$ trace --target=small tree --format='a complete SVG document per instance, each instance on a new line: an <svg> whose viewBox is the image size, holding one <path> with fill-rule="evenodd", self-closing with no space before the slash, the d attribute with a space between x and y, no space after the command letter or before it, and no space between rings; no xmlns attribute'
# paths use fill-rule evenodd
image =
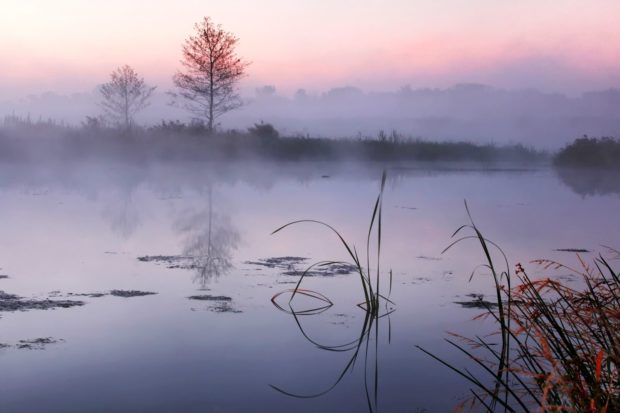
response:
<svg viewBox="0 0 620 413"><path fill-rule="evenodd" d="M134 115L149 105L149 100L156 87L152 87L146 84L143 78L139 78L137 73L130 66L124 65L111 73L109 82L100 86L99 91L103 98L101 105L108 116L114 122L128 130L133 124L133 119Z"/></svg>
<svg viewBox="0 0 620 413"><path fill-rule="evenodd" d="M244 75L248 63L237 56L235 49L239 39L231 33L224 31L220 25L216 25L206 16L202 21L194 26L195 34L187 39L183 47L183 56L181 62L186 70L177 72L173 78L174 83L178 90L178 95L184 99L184 107L198 117L206 121L208 131L213 132L215 125L215 120L222 115L241 106L242 102L236 88L238 82Z"/></svg>

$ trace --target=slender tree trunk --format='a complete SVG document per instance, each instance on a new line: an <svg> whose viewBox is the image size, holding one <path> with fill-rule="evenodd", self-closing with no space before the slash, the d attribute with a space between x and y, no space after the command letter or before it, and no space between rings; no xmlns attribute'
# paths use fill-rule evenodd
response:
<svg viewBox="0 0 620 413"><path fill-rule="evenodd" d="M128 95L129 94L125 93L125 97L124 116L125 130L129 130L130 125L129 114L129 108Z"/></svg>
<svg viewBox="0 0 620 413"><path fill-rule="evenodd" d="M210 260L212 253L212 228L213 216L212 211L213 207L212 196L212 188L211 184L209 184L208 191L208 211L209 209L208 218L208 239L207 254Z"/></svg>
<svg viewBox="0 0 620 413"><path fill-rule="evenodd" d="M208 192L208 240L207 247L206 268L205 276L201 281L201 287L205 289L207 281L215 272L214 269L214 259L212 249L212 234L213 214L212 191L212 187L209 183Z"/></svg>
<svg viewBox="0 0 620 413"><path fill-rule="evenodd" d="M210 135L213 131L214 115L214 107L213 109L214 101L214 74L213 76L214 65L211 61L210 67L209 82L210 80L209 89L209 104L208 127L208 131Z"/></svg>

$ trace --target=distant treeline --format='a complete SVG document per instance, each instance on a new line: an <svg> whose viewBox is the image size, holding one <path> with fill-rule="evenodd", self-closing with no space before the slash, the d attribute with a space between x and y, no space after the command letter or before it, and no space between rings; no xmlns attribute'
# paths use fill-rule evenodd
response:
<svg viewBox="0 0 620 413"><path fill-rule="evenodd" d="M586 133L592 136L620 136L620 89L604 90L574 96L530 90L504 90L482 85L466 84L440 89L404 87L398 91L369 92L350 87L338 87L320 93L300 90L291 97L272 86L259 87L254 95L244 94L244 106L226 115L222 120L227 128L244 128L261 119L269 122L288 135L298 132L327 137L357 137L358 133L374 136L382 129L388 131L394 129L407 135L442 141L455 139L473 142L493 142L500 144L519 142L525 145L553 150ZM63 120L76 126L88 115L100 113L99 96L95 93L64 95L46 93L21 99L5 100L0 98L0 115L15 113L25 115L29 113ZM135 118L140 124L153 125L164 119L185 119L187 115L181 108L170 106L170 96L162 91L153 93L151 105Z"/></svg>
<svg viewBox="0 0 620 413"><path fill-rule="evenodd" d="M620 169L620 140L611 137L593 138L586 136L582 138L576 139L573 143L569 144L554 156L554 165L561 167L576 167L599 168L616 168Z"/></svg>
<svg viewBox="0 0 620 413"><path fill-rule="evenodd" d="M432 142L404 137L396 132L386 133L381 132L378 136L349 139L332 139L303 136L282 137L274 127L267 123L256 124L245 131L231 130L208 134L205 125L200 123L163 122L157 126L127 130L108 127L97 118L89 118L79 127L73 127L42 120L37 121L11 116L4 119L0 126L0 161L20 161L50 159L69 159L166 160L184 160L259 159L289 161L300 160L337 160L341 159L371 161L427 161L440 162L462 161L490 163L504 161L522 164L548 160L548 154L520 145L498 146L490 144L477 144L465 142Z"/></svg>

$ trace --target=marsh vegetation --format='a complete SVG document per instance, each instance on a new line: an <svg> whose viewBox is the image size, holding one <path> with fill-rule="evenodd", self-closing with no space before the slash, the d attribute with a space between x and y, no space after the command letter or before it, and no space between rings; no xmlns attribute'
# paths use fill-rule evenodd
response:
<svg viewBox="0 0 620 413"><path fill-rule="evenodd" d="M590 251L582 249L555 249L559 251L575 253L579 266L575 268L551 259L536 259L531 263L542 267L545 272L563 270L578 280L577 287L568 287L566 283L549 276L530 278L521 263L514 264L514 273L505 252L494 242L486 238L475 224L466 202L469 223L458 227L444 253L466 241L476 241L486 261L471 271L470 280L480 272L491 273L496 301L485 301L482 294L468 294L474 300L455 303L464 307L487 310L476 319L489 319L497 328L486 335L467 336L454 333L445 341L466 356L477 370L467 367L457 367L421 346L416 347L469 382L472 396L461 401L455 408L489 412L612 412L620 409L620 275L602 254L589 263L579 255ZM359 339L340 345L324 345L314 340L304 331L299 317L320 314L335 304L323 292L301 288L304 277L315 267L330 265L336 261L319 261L307 267L294 288L276 293L271 300L277 308L293 316L303 336L321 350L352 352L352 356L333 384L325 390L311 395L300 395L272 386L277 391L296 398L312 398L322 396L333 390L352 368L361 351L365 355L362 372L369 413L379 410L379 320L393 313L397 306L391 299L393 272L381 268L382 205L386 176L384 172L378 197L371 216L366 243L366 261L363 265L355 246L349 244L338 230L324 222L312 220L294 221L275 230L274 234L292 226L311 224L322 226L338 238L350 261L344 264L355 266L363 292L362 299L358 305L366 314ZM317 304L297 309L293 301L299 295L311 298ZM620 251L605 246L610 259L620 259ZM389 276L387 292L380 293L381 277ZM369 352L370 333L375 334L373 351ZM371 240L374 234L375 244L372 253L373 269L371 265ZM281 302L283 294L291 296L285 306Z"/></svg>
<svg viewBox="0 0 620 413"><path fill-rule="evenodd" d="M530 167L549 161L548 153L518 144L510 145L479 144L468 142L435 142L407 137L395 131L372 136L344 139L334 139L305 136L282 136L269 124L259 124L245 131L235 130L212 132L202 123L165 122L148 128L135 127L129 130L106 126L94 120L79 127L66 126L49 121L34 121L27 118L6 117L0 127L0 160L6 162L76 160L165 161L200 161L256 159L282 161L338 161L349 160L368 161L471 162L491 164L505 163Z"/></svg>
<svg viewBox="0 0 620 413"><path fill-rule="evenodd" d="M13 413L346 412L620 413L620 250L620 232L615 219L620 207L620 141L618 115L620 89L597 90L617 76L617 44L598 41L611 35L620 7L582 7L526 6L424 5L419 2L281 2L208 2L214 19L203 15L206 2L122 2L94 7L87 2L41 0L3 6L0 24L3 63L0 96L0 411Z"/></svg>

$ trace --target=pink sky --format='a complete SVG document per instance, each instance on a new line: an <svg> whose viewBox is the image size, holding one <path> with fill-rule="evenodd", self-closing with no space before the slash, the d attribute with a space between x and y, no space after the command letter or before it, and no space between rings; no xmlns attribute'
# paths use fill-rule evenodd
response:
<svg viewBox="0 0 620 413"><path fill-rule="evenodd" d="M589 89L620 86L620 1L526 0L513 1L483 0L311 0L178 0L174 2L159 0L3 0L0 20L0 98L50 91L65 93L88 91L104 81L113 68L126 63L132 65L150 82L167 88L178 65L181 43L192 31L192 25L206 15L241 38L239 53L252 63L243 84L245 90L271 83L286 94L298 88L320 91L339 85L354 85L369 90L393 90L402 85L442 87L461 82L479 82L507 88L536 88L571 93Z"/></svg>

